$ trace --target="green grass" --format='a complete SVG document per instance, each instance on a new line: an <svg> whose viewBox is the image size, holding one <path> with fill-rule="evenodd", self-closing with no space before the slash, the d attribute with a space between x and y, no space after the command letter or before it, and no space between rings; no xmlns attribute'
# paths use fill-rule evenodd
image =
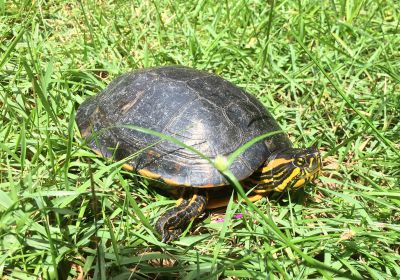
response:
<svg viewBox="0 0 400 280"><path fill-rule="evenodd" d="M312 279L394 279L400 276L400 188L400 4L396 1L341 0L301 1L200 1L84 1L80 5L67 1L0 1L0 274L6 279L130 279ZM97 93L119 74L138 68L168 64L181 64L216 73L256 95L274 115L297 147L319 145L324 157L325 170L319 181L302 191L282 196L273 195L253 204L229 204L223 223L215 223L216 213L193 227L186 236L171 244L161 244L152 227L159 216L173 201L154 192L144 178L121 170L122 162L113 162L98 157L84 145L74 121L75 110L84 99ZM233 213L244 213L244 219L232 219Z"/></svg>

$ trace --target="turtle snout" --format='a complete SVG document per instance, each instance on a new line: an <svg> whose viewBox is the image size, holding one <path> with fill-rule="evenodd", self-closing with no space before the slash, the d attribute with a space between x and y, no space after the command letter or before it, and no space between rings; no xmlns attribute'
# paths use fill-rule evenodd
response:
<svg viewBox="0 0 400 280"><path fill-rule="evenodd" d="M314 180L315 179L321 174L322 166L322 162L320 152L314 147L312 147L312 153L309 154L308 166L306 167L308 176L310 181Z"/></svg>

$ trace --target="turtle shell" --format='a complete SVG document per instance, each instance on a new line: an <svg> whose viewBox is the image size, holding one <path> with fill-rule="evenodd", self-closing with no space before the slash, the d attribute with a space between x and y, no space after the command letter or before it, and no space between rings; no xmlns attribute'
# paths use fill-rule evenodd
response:
<svg viewBox="0 0 400 280"><path fill-rule="evenodd" d="M220 77L210 73L180 66L168 66L138 70L118 77L102 92L82 103L78 110L76 118L79 129L90 147L104 156L119 160L131 156L127 162L131 168L148 177L162 180L170 186L188 186L202 188L220 186L229 183L209 162L198 155L178 145L150 134L139 131L127 126L132 125L150 129L171 136L196 149L213 160L219 155L228 156L241 146L255 137L273 131L281 129L273 117L255 97ZM272 152L289 148L291 143L285 134L277 134L256 143L237 158L229 168L240 181L247 178L264 163Z"/></svg>

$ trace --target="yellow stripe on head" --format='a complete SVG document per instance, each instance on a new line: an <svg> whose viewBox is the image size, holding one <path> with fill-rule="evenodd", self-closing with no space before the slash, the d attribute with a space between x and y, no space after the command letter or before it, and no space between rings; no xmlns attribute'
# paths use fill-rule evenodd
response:
<svg viewBox="0 0 400 280"><path fill-rule="evenodd" d="M273 178L278 178L284 175L285 174L285 170L282 171L276 174L273 174Z"/></svg>
<svg viewBox="0 0 400 280"><path fill-rule="evenodd" d="M290 175L277 186L274 188L274 192L275 191L281 192L286 189L289 183L290 182L300 173L300 169L298 168L294 168L296 169L293 169Z"/></svg>
<svg viewBox="0 0 400 280"><path fill-rule="evenodd" d="M306 181L304 178L299 179L296 183L295 183L293 187L296 188L297 188L303 185Z"/></svg>
<svg viewBox="0 0 400 280"><path fill-rule="evenodd" d="M258 185L254 191L256 193L264 193L273 191L276 187L281 185L289 175L293 166L292 161L293 163L293 158L280 157L276 154L270 157L266 165L260 169L258 175L254 177L252 181Z"/></svg>
<svg viewBox="0 0 400 280"><path fill-rule="evenodd" d="M280 166L285 165L292 162L293 160L294 159L279 158L275 158L268 162L267 167L266 165L263 169L262 167L261 173L265 174L270 171L271 171L276 168Z"/></svg>
<svg viewBox="0 0 400 280"><path fill-rule="evenodd" d="M272 178L268 178L270 179L264 179L256 182L259 184L264 184L271 183L275 180Z"/></svg>
<svg viewBox="0 0 400 280"><path fill-rule="evenodd" d="M254 193L264 193L272 191L282 192L287 188L298 188L308 182L313 180L319 173L322 167L320 154L317 149L313 147L309 148L303 149L297 149L293 148L273 153L266 162L252 177L250 181L258 185L254 189Z"/></svg>
<svg viewBox="0 0 400 280"><path fill-rule="evenodd" d="M263 194L271 192L275 189L271 188L261 188L259 189L255 189L254 188L253 193L259 194ZM266 186L261 186L264 187Z"/></svg>

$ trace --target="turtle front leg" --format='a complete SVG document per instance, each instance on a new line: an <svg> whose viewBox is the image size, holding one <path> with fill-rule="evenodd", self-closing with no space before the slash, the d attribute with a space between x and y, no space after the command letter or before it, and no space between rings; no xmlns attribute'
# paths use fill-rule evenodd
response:
<svg viewBox="0 0 400 280"><path fill-rule="evenodd" d="M178 199L175 207L169 210L160 217L156 223L155 227L157 231L161 234L162 238L162 242L170 242L178 238L183 231L189 224L193 220L201 215L205 211L208 200L208 196L206 191L201 191L197 189L189 189L183 191L182 196Z"/></svg>

